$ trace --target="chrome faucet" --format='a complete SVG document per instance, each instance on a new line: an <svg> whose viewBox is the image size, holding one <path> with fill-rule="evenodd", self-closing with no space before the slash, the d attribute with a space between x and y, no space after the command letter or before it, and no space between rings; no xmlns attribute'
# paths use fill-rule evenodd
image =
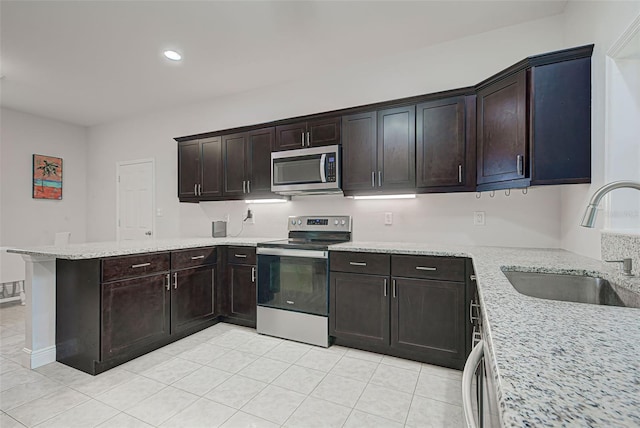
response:
<svg viewBox="0 0 640 428"><path fill-rule="evenodd" d="M612 182L603 186L594 193L585 211L581 224L584 227L593 228L595 223L597 212L597 208L601 200L605 195L613 190L621 188L632 188L640 191L640 182L626 181L615 181L617 182Z"/></svg>

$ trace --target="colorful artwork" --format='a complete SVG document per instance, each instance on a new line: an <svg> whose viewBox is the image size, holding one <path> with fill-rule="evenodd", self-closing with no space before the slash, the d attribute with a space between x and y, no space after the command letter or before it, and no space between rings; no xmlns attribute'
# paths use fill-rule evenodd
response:
<svg viewBox="0 0 640 428"><path fill-rule="evenodd" d="M63 175L62 158L35 154L33 156L33 198L40 199L51 199L62 200L62 179Z"/></svg>

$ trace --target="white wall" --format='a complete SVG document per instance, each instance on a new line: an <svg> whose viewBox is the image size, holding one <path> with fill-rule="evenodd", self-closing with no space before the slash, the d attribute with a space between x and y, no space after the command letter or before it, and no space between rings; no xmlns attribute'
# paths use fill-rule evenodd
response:
<svg viewBox="0 0 640 428"><path fill-rule="evenodd" d="M562 248L581 254L600 259L600 230L604 222L604 215L600 215L595 229L587 229L579 226L584 209L590 197L597 188L612 179L605 174L605 161L607 154L612 148L606 145L615 143L606 140L605 120L607 112L606 97L607 75L606 76L607 52L620 36L640 13L640 1L609 2L604 1L592 2L569 2L564 14L565 42L566 46L596 43L592 61L592 185L565 186L562 191L562 211L561 242ZM615 126L626 127L631 125L618 122ZM615 163L608 167L615 169Z"/></svg>
<svg viewBox="0 0 640 428"><path fill-rule="evenodd" d="M86 128L3 108L0 112L0 246L28 246L53 244L55 232L71 231L71 242L86 242L86 215L87 174L95 167L88 168L86 156ZM63 200L32 199L32 157L34 153L54 156L63 158Z"/></svg>
<svg viewBox="0 0 640 428"><path fill-rule="evenodd" d="M199 204L179 204L177 197L177 151L174 137L263 122L379 101L473 85L527 56L563 48L563 17L556 16L457 40L414 52L402 54L316 76L310 75L307 79L156 113L90 129L88 160L93 167L87 179L90 187L100 186L101 192L88 195L88 240L115 240L115 166L117 161L156 157L157 194L156 204L165 214L157 219L156 237L203 236L210 234L210 221L232 213L231 234L237 231L246 208L242 202L215 202ZM389 201L385 202L355 201L338 197L313 197L297 198L283 206L255 206L257 218L255 225L246 227L242 235L285 236L285 216L296 214L320 214L332 212L355 215L354 240L426 240L495 245L560 247L560 190L556 188L533 189L526 197L516 191L507 199L501 191L492 200L486 192L479 201L472 194L423 195L412 201ZM473 210L487 211L487 226L472 227ZM383 211L393 211L394 226L383 227L382 216Z"/></svg>

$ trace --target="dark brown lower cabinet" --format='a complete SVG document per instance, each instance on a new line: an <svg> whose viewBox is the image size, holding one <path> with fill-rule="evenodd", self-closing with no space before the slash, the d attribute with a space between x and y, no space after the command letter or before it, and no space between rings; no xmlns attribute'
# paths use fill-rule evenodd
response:
<svg viewBox="0 0 640 428"><path fill-rule="evenodd" d="M462 369L468 353L466 343L469 331L466 325L468 309L466 272L470 270L470 261L460 258L424 256L392 255L365 253L331 252L330 293L330 335L335 338L336 344L377 352L458 369Z"/></svg>
<svg viewBox="0 0 640 428"><path fill-rule="evenodd" d="M95 375L216 323L215 303L216 249L211 247L179 251L97 259L75 260L56 260L56 361Z"/></svg>
<svg viewBox="0 0 640 428"><path fill-rule="evenodd" d="M463 366L466 357L465 350L465 282L437 281L408 278L394 278L392 280L391 319L391 347L400 350L423 357L432 362L440 364L451 364Z"/></svg>
<svg viewBox="0 0 640 428"><path fill-rule="evenodd" d="M125 353L137 347L169 337L169 294L166 288L168 274L161 274L109 283L102 286L102 326L101 330L102 344L102 359L108 359Z"/></svg>
<svg viewBox="0 0 640 428"><path fill-rule="evenodd" d="M243 265L229 264L228 269L230 293L230 309L229 316L237 319L248 320L254 327L256 320L256 294L255 271L255 266Z"/></svg>
<svg viewBox="0 0 640 428"><path fill-rule="evenodd" d="M215 269L212 265L198 268L184 270L173 273L173 284L171 288L171 333L174 334L214 316L214 312L215 304L214 299L215 277Z"/></svg>
<svg viewBox="0 0 640 428"><path fill-rule="evenodd" d="M388 278L380 276L349 273L336 273L331 273L330 292L330 332L332 336L348 339L358 343L384 347L389 343L389 323Z"/></svg>

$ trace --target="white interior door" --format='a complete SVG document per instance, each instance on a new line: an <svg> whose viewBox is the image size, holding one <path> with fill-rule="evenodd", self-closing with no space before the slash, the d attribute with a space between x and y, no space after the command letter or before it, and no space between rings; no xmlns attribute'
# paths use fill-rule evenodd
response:
<svg viewBox="0 0 640 428"><path fill-rule="evenodd" d="M117 168L118 189L117 196L118 214L117 232L118 240L145 240L154 238L154 198L155 194L154 187L154 159L143 160L118 163Z"/></svg>

